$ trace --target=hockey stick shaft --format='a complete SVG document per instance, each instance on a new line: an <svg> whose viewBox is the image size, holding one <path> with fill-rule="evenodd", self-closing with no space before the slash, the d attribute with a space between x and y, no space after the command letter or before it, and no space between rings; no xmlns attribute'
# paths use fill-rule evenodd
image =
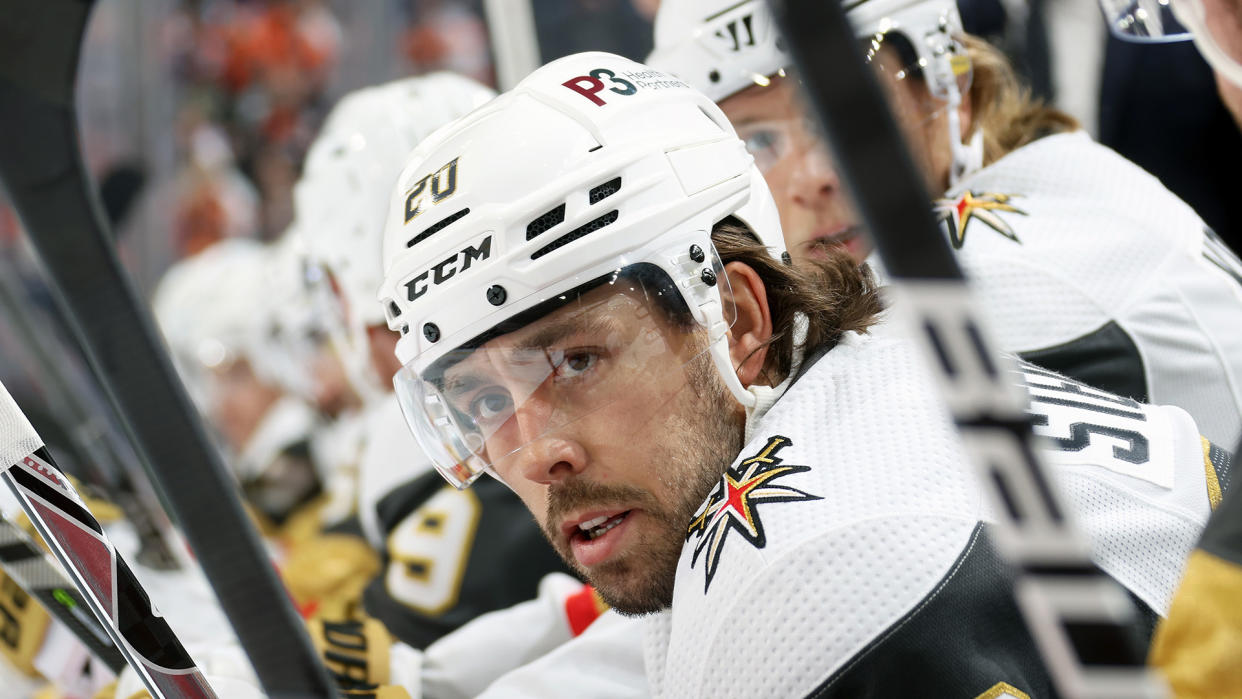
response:
<svg viewBox="0 0 1242 699"><path fill-rule="evenodd" d="M1012 381L1006 363L993 349L952 252L931 216L928 194L885 99L864 60L842 4L837 0L769 0L799 71L804 90L832 146L835 163L848 184L890 278L895 313L903 318L926 356L997 514L997 545L1018 571L1016 599L1059 692L1070 698L1160 697L1164 692L1144 666L1145 652L1133 635L1136 610L1124 591L1093 564L1086 539L1077 531L1042 462L1025 408L1025 396Z"/></svg>
<svg viewBox="0 0 1242 699"><path fill-rule="evenodd" d="M89 651L115 673L120 673L127 662L106 631L90 611L86 600L56 562L53 556L42 549L18 526L5 518L0 518L0 565L8 576L30 596L36 600L56 619L72 632Z"/></svg>
<svg viewBox="0 0 1242 699"><path fill-rule="evenodd" d="M0 460L9 465L2 475L38 531L75 582L82 597L109 634L117 648L142 679L153 697L197 699L216 696L164 619L154 613L149 598L129 568L42 445L41 441L2 383L0 386Z"/></svg>
<svg viewBox="0 0 1242 699"><path fill-rule="evenodd" d="M87 352L88 361L137 446L170 513L184 533L267 694L275 699L336 696L336 691L253 526L243 510L234 481L217 454L162 345L147 307L141 302L119 260L79 147L74 91L78 57L92 3L84 0L0 3L0 171L6 187L46 270L56 301Z"/></svg>
<svg viewBox="0 0 1242 699"><path fill-rule="evenodd" d="M142 474L132 450L105 414L90 409L91 399L99 406L98 377L87 377L80 367L81 348L75 345L72 351L57 340L59 336L49 326L50 317L38 318L27 306L30 300L21 293L17 277L4 270L0 272L0 317L7 321L12 332L25 341L25 367L44 389L44 396L50 409L66 423L70 437L83 454L89 454L96 467L88 470L98 479L91 482L104 484L116 504L120 506L138 534L143 546L137 560L160 569L181 567L170 534L171 524L163 511L156 508L157 498Z"/></svg>

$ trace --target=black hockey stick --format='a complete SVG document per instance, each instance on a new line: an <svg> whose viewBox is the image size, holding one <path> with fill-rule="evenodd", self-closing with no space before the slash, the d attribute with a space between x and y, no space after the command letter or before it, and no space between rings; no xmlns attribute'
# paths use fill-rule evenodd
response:
<svg viewBox="0 0 1242 699"><path fill-rule="evenodd" d="M334 688L251 523L244 514L233 480L218 458L159 340L149 313L141 303L117 259L95 189L78 149L74 89L80 45L92 5L88 0L40 0L36 2L9 2L0 7L0 175L46 268L56 300L87 351L89 361L138 446L164 501L169 503L253 665L264 691L275 699L336 696Z"/></svg>
<svg viewBox="0 0 1242 699"><path fill-rule="evenodd" d="M21 365L43 390L42 394L47 406L62 422L70 438L82 454L88 454L93 468L86 469L91 479L80 473L70 473L95 485L102 485L136 531L142 546L134 560L150 567L166 570L180 567L181 563L173 549L170 523L149 484L130 445L126 443L107 412L99 410L104 405L97 377L91 376L82 365L80 346L66 347L58 326L51 314L38 314L31 306L29 294L23 293L20 271L0 264L0 325L24 341L17 348Z"/></svg>
<svg viewBox="0 0 1242 699"><path fill-rule="evenodd" d="M1125 591L1093 564L1087 540L1079 533L1051 483L1038 452L1024 397L989 339L949 245L932 218L929 195L879 87L864 60L841 0L769 0L799 71L804 90L828 137L836 164L846 180L890 278L895 311L904 319L928 360L997 515L997 546L1017 568L1016 599L1060 694L1067 697L1132 699L1165 695L1158 682L1145 667L1145 650L1133 635L1138 614Z"/></svg>
<svg viewBox="0 0 1242 699"><path fill-rule="evenodd" d="M0 477L9 485L37 530L75 582L83 600L101 622L121 654L138 673L153 696L159 698L207 698L216 696L165 621L153 611L148 597L101 527L55 464L36 433L2 384L0 386L0 462L8 464Z"/></svg>

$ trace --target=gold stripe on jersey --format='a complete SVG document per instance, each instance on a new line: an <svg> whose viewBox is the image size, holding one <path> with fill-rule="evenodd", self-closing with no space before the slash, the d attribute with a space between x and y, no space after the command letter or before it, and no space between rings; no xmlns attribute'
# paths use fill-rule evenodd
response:
<svg viewBox="0 0 1242 699"><path fill-rule="evenodd" d="M1161 669L1178 699L1201 699L1223 697L1242 697L1242 662L1238 662L1238 649L1242 647L1242 605L1238 599L1238 590L1242 588L1242 567L1199 549L1190 554L1185 575L1174 597L1167 617L1156 629L1148 664Z"/></svg>
<svg viewBox="0 0 1242 699"><path fill-rule="evenodd" d="M1213 445L1210 441L1200 436L1204 457L1205 475L1210 506L1213 511L1217 508L1221 501L1222 495L1222 491L1212 458Z"/></svg>
<svg viewBox="0 0 1242 699"><path fill-rule="evenodd" d="M1005 682L999 682L978 696L974 699L1030 699L1030 695Z"/></svg>

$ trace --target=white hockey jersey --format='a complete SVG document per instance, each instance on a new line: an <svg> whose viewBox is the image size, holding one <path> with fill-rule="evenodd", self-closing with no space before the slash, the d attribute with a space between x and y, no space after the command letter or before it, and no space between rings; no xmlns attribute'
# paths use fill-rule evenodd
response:
<svg viewBox="0 0 1242 699"><path fill-rule="evenodd" d="M1046 137L1019 149L965 179L936 204L943 223L974 288L1000 347L1045 367L1115 393L1149 403L1178 405L1191 413L1204 436L1232 451L1242 436L1242 264L1189 207L1143 170L1080 132Z"/></svg>
<svg viewBox="0 0 1242 699"><path fill-rule="evenodd" d="M946 411L911 346L900 338L851 336L809 368L778 401L692 521L678 567L672 612L649 622L645 655L650 687L656 696L980 696L1006 683L1032 696L1056 696L1011 597L1009 571L985 536L989 509ZM1057 479L1094 542L1101 566L1146 604L1149 620L1166 610L1184 562L1210 512L1211 483L1228 485L1228 468L1222 451L1212 465L1188 415L1176 408L1140 406L1033 368L1026 374L1040 431L1051 438Z"/></svg>

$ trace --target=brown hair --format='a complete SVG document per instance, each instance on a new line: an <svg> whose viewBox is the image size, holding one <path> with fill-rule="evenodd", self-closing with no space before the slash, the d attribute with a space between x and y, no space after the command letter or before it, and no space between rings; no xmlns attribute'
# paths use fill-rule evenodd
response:
<svg viewBox="0 0 1242 699"><path fill-rule="evenodd" d="M759 243L748 228L735 219L729 218L713 226L712 239L724 263L741 262L755 270L764 283L774 332L765 345L770 348L763 368L766 379L774 385L790 374L795 350L793 332L796 318L799 313L808 319L808 332L803 348L806 354L833 349L846 331L865 332L878 321L878 316L884 309L873 275L867 265L860 266L847 253L830 251L828 261L809 261L796 267L773 259L766 247Z"/></svg>
<svg viewBox="0 0 1242 699"><path fill-rule="evenodd" d="M971 134L982 127L984 136L984 165L990 164L1012 151L1045 136L1077 130L1081 125L1070 115L1047 106L1031 95L1030 89L1021 83L1008 59L997 49L978 37L966 35L963 40L973 65L973 77L969 92L972 112Z"/></svg>

